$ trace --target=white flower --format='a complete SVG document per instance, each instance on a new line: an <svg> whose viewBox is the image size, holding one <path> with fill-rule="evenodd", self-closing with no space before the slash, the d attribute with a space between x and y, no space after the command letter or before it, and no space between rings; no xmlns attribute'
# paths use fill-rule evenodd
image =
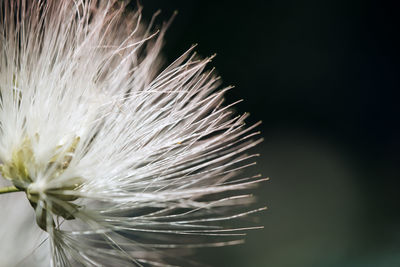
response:
<svg viewBox="0 0 400 267"><path fill-rule="evenodd" d="M237 236L252 227L225 228L223 222L255 212L239 210L253 199L250 195L237 193L263 180L256 177L238 177L237 171L252 164L248 160L255 156L242 154L260 141L252 141L254 126L245 128L244 121L247 115L232 117L230 106L221 106L224 92L230 88L219 89L219 80L212 72L204 70L211 58L199 59L190 49L169 66L161 70L160 49L167 24L158 31L153 31L150 24L146 29L140 21L140 10L128 13L121 2L113 1L66 0L52 1L6 0L0 4L1 55L0 60L0 156L2 181L12 188L4 191L23 191L0 196L1 206L1 241L0 266L33 264L34 260L40 260L39 266L122 266L163 265L170 263L188 264L181 257L188 249L203 246L216 246L240 243ZM51 249L51 254L42 252Z"/></svg>

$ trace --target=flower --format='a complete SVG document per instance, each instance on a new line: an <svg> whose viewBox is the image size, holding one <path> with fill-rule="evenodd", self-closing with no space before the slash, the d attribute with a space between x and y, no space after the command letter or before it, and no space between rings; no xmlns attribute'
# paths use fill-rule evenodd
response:
<svg viewBox="0 0 400 267"><path fill-rule="evenodd" d="M255 155L245 155L245 151L261 142L252 138L259 133L252 131L257 125L245 128L244 121L248 114L232 117L231 105L222 106L223 95L229 88L219 89L219 78L205 68L212 58L199 59L191 48L166 68L162 68L160 51L167 24L155 32L152 23L146 27L141 21L140 8L134 12L127 12L124 4L118 1L70 0L49 1L9 0L0 5L1 56L0 61L0 152L2 183L8 187L2 189L2 193L19 192L0 196L2 214L7 214L6 220L0 220L2 241L7 249L0 252L0 264L31 264L61 266L126 266L178 264L189 249L201 246L218 246L240 243L236 236L253 227L229 228L222 223L257 211L240 210L252 200L252 196L239 190L247 189L263 180L260 176L238 178L237 171L251 165L250 161Z"/></svg>

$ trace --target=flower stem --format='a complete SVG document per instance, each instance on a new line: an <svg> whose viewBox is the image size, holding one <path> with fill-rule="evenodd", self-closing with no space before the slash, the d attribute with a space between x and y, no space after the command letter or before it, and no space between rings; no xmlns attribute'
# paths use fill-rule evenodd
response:
<svg viewBox="0 0 400 267"><path fill-rule="evenodd" d="M8 187L4 187L0 188L0 194L10 193L15 192L22 191L14 186L10 186Z"/></svg>

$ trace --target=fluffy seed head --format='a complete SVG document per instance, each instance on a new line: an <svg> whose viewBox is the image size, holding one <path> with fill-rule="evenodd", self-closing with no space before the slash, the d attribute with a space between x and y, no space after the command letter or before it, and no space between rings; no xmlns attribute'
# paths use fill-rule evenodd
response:
<svg viewBox="0 0 400 267"><path fill-rule="evenodd" d="M253 199L250 195L237 193L263 180L256 177L239 177L237 171L253 164L248 161L255 156L243 153L255 145L253 127L244 127L246 115L232 116L231 105L222 105L224 92L230 88L219 89L220 81L212 72L204 69L211 58L201 59L192 52L193 47L165 68L159 54L167 24L159 30L154 29L152 21L146 27L141 21L140 9L128 13L122 1L72 0L47 1L5 0L0 5L0 153L2 184L14 186L23 192L0 196L2 214L9 213L12 219L0 222L2 232L14 227L12 221L21 219L27 233L25 238L13 242L24 248L18 258L6 250L0 251L0 264L32 264L35 259L40 259L39 266L51 265L58 266L122 266L129 264L135 266L162 265L179 262L189 249L201 246L219 246L239 243L238 236L251 227L229 228L224 222L255 212L239 210ZM51 261L42 251L51 248ZM21 198L27 199L23 208L17 205Z"/></svg>

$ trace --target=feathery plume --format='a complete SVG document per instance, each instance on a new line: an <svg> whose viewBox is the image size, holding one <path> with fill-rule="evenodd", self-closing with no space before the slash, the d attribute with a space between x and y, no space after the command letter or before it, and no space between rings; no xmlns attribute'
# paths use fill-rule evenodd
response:
<svg viewBox="0 0 400 267"><path fill-rule="evenodd" d="M250 165L254 155L245 155L245 151L259 143L253 130L257 125L245 128L244 121L248 114L233 117L230 105L222 105L224 93L230 88L219 89L219 78L205 68L212 58L199 59L191 48L166 68L162 68L160 53L167 24L158 31L153 29L153 20L147 27L142 23L140 9L128 12L123 1L77 0L42 1L26 0L3 0L0 5L0 153L2 185L7 186L0 189L1 196L1 236L0 265L79 266L166 266L165 264L189 264L183 257L189 249L204 246L220 246L240 243L244 231L253 227L229 228L226 222L256 212L242 209L254 198L239 190L248 189L264 179L257 177L239 177L237 172Z"/></svg>

